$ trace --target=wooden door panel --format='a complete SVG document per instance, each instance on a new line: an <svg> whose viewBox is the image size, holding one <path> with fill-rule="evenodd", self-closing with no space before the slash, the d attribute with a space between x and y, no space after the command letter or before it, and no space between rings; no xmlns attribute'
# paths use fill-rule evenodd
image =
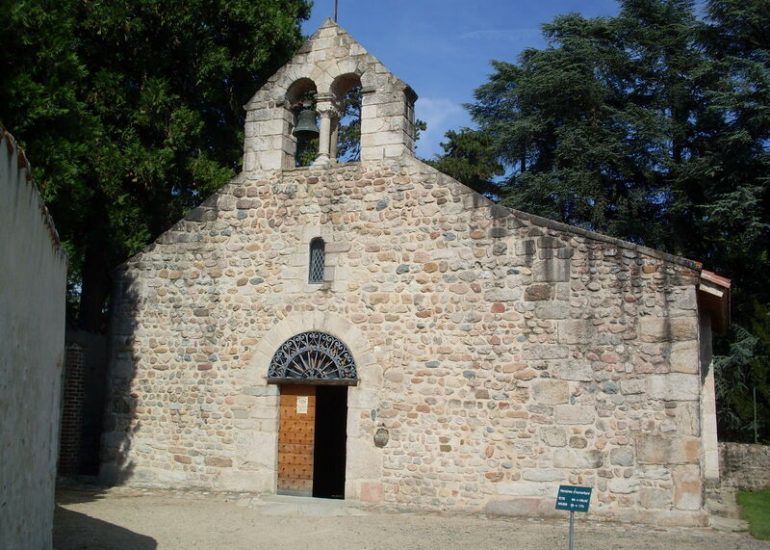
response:
<svg viewBox="0 0 770 550"><path fill-rule="evenodd" d="M278 454L278 493L311 496L313 491L313 467L316 403L315 386L305 385L281 385Z"/></svg>

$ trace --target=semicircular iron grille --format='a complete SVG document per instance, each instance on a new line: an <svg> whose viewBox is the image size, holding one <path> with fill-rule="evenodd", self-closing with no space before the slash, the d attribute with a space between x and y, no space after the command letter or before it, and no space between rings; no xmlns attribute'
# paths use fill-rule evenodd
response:
<svg viewBox="0 0 770 550"><path fill-rule="evenodd" d="M346 345L335 337L325 333L316 331L309 331L297 335L284 342L275 353L269 366L268 377L269 382L297 383L312 382L347 385L357 385L357 374L355 365L352 355Z"/></svg>

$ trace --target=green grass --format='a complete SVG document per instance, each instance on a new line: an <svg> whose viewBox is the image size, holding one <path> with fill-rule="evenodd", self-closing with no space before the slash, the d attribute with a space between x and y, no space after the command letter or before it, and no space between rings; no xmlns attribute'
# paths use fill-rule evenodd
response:
<svg viewBox="0 0 770 550"><path fill-rule="evenodd" d="M765 490L761 491L740 491L737 495L737 501L741 509L743 518L747 520L749 524L749 530L752 536L758 539L766 540L770 540L770 490Z"/></svg>

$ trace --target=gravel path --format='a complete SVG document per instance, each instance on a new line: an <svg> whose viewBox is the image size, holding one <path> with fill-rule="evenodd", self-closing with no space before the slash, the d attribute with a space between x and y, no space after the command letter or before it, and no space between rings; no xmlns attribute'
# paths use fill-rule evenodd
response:
<svg viewBox="0 0 770 550"><path fill-rule="evenodd" d="M61 550L233 549L393 550L422 549L558 549L567 547L567 521L496 518L368 511L353 507L341 501L321 501L288 497L244 498L236 496L118 490L99 493L68 490L58 494L54 534L54 549ZM667 528L581 521L577 520L575 548L596 550L628 548L693 550L770 549L770 543L753 540L747 533L732 533L692 528Z"/></svg>

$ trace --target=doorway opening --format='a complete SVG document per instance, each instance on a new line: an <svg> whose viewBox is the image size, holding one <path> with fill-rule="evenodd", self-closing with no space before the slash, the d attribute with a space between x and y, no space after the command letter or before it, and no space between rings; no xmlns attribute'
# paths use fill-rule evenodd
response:
<svg viewBox="0 0 770 550"><path fill-rule="evenodd" d="M344 499L346 452L347 391L347 386L316 386L316 407L313 482L313 496L323 498Z"/></svg>
<svg viewBox="0 0 770 550"><path fill-rule="evenodd" d="M281 388L280 405L277 490L279 494L338 499L344 499L346 456L347 386L325 385L283 384Z"/></svg>

